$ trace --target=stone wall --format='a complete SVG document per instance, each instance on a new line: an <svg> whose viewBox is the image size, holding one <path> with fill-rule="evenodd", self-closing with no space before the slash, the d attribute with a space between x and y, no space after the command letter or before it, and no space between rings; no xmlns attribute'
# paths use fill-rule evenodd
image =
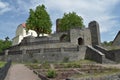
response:
<svg viewBox="0 0 120 80"><path fill-rule="evenodd" d="M87 46L87 48L85 58L91 60L101 63L103 63L105 58L105 55L91 46Z"/></svg>
<svg viewBox="0 0 120 80"><path fill-rule="evenodd" d="M114 61L120 63L120 49L116 49L118 50L110 50L109 53L109 57Z"/></svg>
<svg viewBox="0 0 120 80"><path fill-rule="evenodd" d="M87 29L83 28L85 29L75 28L73 29L71 29L70 32L70 43L75 44L77 45L79 40L77 39L81 38L82 42L81 40L81 44L79 44L80 45L91 45L91 34L89 29Z"/></svg>
<svg viewBox="0 0 120 80"><path fill-rule="evenodd" d="M108 50L100 46L97 45L93 47L98 50L104 54L105 54L105 57L109 59L114 61L114 57L115 58L113 53L108 51Z"/></svg>
<svg viewBox="0 0 120 80"><path fill-rule="evenodd" d="M5 66L0 69L0 80L4 80L10 67L11 65L11 61L9 60L5 65Z"/></svg>
<svg viewBox="0 0 120 80"><path fill-rule="evenodd" d="M52 62L61 62L66 58L70 61L74 61L83 59L85 58L86 46L75 46L73 47L56 48L45 48L26 50L25 49L21 51L22 50L18 51L16 51L10 52L12 51L8 51L7 55L4 56L4 58L5 60L10 59L13 61L18 62L32 62L37 61L41 62L45 61Z"/></svg>
<svg viewBox="0 0 120 80"><path fill-rule="evenodd" d="M100 45L101 43L100 35L99 24L95 21L93 21L88 24L90 25L88 25L91 32L92 45Z"/></svg>

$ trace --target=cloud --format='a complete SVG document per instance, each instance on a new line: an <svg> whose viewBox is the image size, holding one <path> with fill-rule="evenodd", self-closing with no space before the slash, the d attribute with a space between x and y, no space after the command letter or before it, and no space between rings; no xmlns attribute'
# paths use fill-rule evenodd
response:
<svg viewBox="0 0 120 80"><path fill-rule="evenodd" d="M9 3L5 2L1 2L0 0L0 15L4 14L6 12L10 11L12 9L9 7Z"/></svg>
<svg viewBox="0 0 120 80"><path fill-rule="evenodd" d="M54 29L55 27L55 20L60 17L62 17L65 12L71 12L73 11L77 13L78 15L83 17L85 25L87 26L90 21L95 20L99 22L100 26L100 30L103 34L103 32L107 32L111 30L112 30L113 26L114 28L116 24L119 24L117 20L116 21L116 17L119 17L111 13L112 11L119 2L120 4L120 0L111 0L113 1L107 0L48 0L50 1L46 0L30 0L27 2L26 2L23 0L17 0L19 4L19 5L23 5L21 9L27 10L26 11L27 13L30 8L36 9L35 8L36 6L41 4L45 4L46 8L47 6L47 11L49 12L52 19L53 25L53 30L56 30Z"/></svg>
<svg viewBox="0 0 120 80"><path fill-rule="evenodd" d="M119 22L114 19L117 17L112 14L111 13L112 10L114 9L115 5L119 3L120 1L118 0L111 0L113 1L105 0L74 0L76 1L70 0L59 0L61 1L55 0L57 1L53 0L48 0L50 1L45 0L45 4L46 4L49 10L59 10L60 13L57 13L61 15L62 13L62 16L64 12L70 12L74 11L77 12L78 15L82 16L85 22L86 27L87 25L91 20L95 20L98 21L101 27L100 28L101 32L106 32L112 29L112 28ZM54 16L54 12L53 11L53 16L56 17L58 16Z"/></svg>
<svg viewBox="0 0 120 80"><path fill-rule="evenodd" d="M114 9L117 4L120 3L120 0L110 0L112 1L108 0L14 0L17 6L18 7L14 7L14 11L15 11L19 14L28 14L30 8L35 9L36 6L43 4L47 7L47 10L50 14L53 24L53 30L55 30L55 20L58 18L62 17L65 12L71 12L73 11L77 13L78 15L83 17L85 25L86 25L87 28L87 26L90 21L95 20L99 22L100 26L100 30L102 33L107 32L111 30L112 30L113 27L117 27L114 25L119 24L120 24L116 19L116 17L119 17L111 13ZM5 12L9 10L8 6L10 5L7 3L5 3L1 2L0 4L3 4L0 6L0 10L2 7L3 11L4 12Z"/></svg>

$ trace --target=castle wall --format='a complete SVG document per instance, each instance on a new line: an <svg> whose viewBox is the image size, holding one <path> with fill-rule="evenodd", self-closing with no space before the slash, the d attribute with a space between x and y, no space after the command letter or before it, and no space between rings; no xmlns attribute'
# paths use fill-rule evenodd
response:
<svg viewBox="0 0 120 80"><path fill-rule="evenodd" d="M105 55L96 49L91 46L87 46L87 48L85 58L91 60L101 63L103 63L105 58Z"/></svg>
<svg viewBox="0 0 120 80"><path fill-rule="evenodd" d="M120 49L116 49L118 50L111 50L109 51L109 55L110 59L116 62L120 63L120 56L119 52L120 54Z"/></svg>
<svg viewBox="0 0 120 80"><path fill-rule="evenodd" d="M100 45L101 44L100 35L99 24L95 21L93 21L89 23L89 26L88 24L91 34L92 45Z"/></svg>
<svg viewBox="0 0 120 80"><path fill-rule="evenodd" d="M48 62L61 62L65 60L66 58L70 61L77 61L83 59L84 59L85 55L86 47L84 46L78 46L74 47L62 48L55 49L57 48L51 49L53 48L46 48L42 49L44 48L33 50L35 49L29 50L15 51L16 52L12 51L14 52L8 52L8 55L5 55L4 58L5 60L10 59L15 62L34 62L35 60L41 62L47 61Z"/></svg>
<svg viewBox="0 0 120 80"><path fill-rule="evenodd" d="M91 45L91 37L90 30L88 29L84 29L86 28L82 29L77 28L75 29L71 29L70 32L70 42L73 44L79 45L78 43L78 39L81 38L83 43L81 45Z"/></svg>
<svg viewBox="0 0 120 80"><path fill-rule="evenodd" d="M84 45L91 45L92 44L91 41L91 37L90 30L89 29L85 29L84 32Z"/></svg>
<svg viewBox="0 0 120 80"><path fill-rule="evenodd" d="M47 43L45 44L39 43L40 44L36 43L34 44L30 43L32 44L27 44L20 47L20 50L24 50L22 49L28 50L26 49L30 50L28 49L33 49L46 48L59 48L66 47L70 47L77 46L68 42L64 42L62 43Z"/></svg>

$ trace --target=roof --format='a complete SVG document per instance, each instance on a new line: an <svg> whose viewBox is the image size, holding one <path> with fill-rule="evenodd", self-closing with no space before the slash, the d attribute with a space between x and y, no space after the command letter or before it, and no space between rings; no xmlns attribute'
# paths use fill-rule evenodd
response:
<svg viewBox="0 0 120 80"><path fill-rule="evenodd" d="M26 28L26 23L22 23L22 27L25 28Z"/></svg>
<svg viewBox="0 0 120 80"><path fill-rule="evenodd" d="M113 41L114 42L120 34L120 31L119 31Z"/></svg>

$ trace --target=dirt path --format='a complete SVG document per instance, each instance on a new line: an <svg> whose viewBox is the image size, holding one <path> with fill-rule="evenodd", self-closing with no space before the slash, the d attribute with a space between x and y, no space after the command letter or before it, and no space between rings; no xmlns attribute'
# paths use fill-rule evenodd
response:
<svg viewBox="0 0 120 80"><path fill-rule="evenodd" d="M111 68L111 67L114 68L119 68L120 70L120 64L103 64L100 66Z"/></svg>
<svg viewBox="0 0 120 80"><path fill-rule="evenodd" d="M32 70L30 70L25 66L22 64L16 64L12 65L8 72L7 76L5 80L40 80L37 75L34 74Z"/></svg>

